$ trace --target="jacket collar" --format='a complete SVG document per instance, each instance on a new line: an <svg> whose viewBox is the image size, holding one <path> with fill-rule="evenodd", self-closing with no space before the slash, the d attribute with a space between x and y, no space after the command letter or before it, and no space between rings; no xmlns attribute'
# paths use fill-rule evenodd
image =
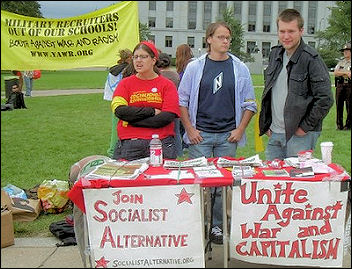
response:
<svg viewBox="0 0 352 269"><path fill-rule="evenodd" d="M297 62L303 50L306 45L301 37L300 42L300 44L299 45L293 54L290 58L290 61L294 63L298 63ZM281 61L283 57L283 53L285 53L285 50L281 44L280 46L280 50L276 58L277 61Z"/></svg>

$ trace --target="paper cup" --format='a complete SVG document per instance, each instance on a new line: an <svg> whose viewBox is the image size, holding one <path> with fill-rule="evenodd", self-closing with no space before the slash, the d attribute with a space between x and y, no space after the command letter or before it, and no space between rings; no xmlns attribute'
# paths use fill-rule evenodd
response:
<svg viewBox="0 0 352 269"><path fill-rule="evenodd" d="M332 157L333 143L331 142L323 142L320 144L321 148L322 161L327 165L332 163Z"/></svg>

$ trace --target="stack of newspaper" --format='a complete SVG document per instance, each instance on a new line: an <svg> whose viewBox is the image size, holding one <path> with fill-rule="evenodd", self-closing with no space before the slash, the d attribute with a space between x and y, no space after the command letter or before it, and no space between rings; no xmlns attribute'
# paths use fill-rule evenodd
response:
<svg viewBox="0 0 352 269"><path fill-rule="evenodd" d="M263 165L262 160L260 160L258 153L257 155L247 158L243 160L230 160L226 158L220 157L218 158L217 165L220 167L233 167L234 165L239 166L248 166L259 167Z"/></svg>
<svg viewBox="0 0 352 269"><path fill-rule="evenodd" d="M185 169L189 168L198 167L207 166L208 163L206 158L203 155L203 157L192 159L184 161L166 160L164 162L164 168L169 169Z"/></svg>
<svg viewBox="0 0 352 269"><path fill-rule="evenodd" d="M90 179L107 179L111 180L120 179L135 179L149 167L149 166L146 160L145 162L138 160L134 161L109 161L99 166L87 175L85 178Z"/></svg>

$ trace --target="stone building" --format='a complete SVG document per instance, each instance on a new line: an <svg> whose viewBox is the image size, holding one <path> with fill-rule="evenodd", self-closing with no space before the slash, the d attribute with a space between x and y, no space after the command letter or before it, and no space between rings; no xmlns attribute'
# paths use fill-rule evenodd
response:
<svg viewBox="0 0 352 269"><path fill-rule="evenodd" d="M335 6L335 1L138 1L140 22L148 25L156 46L164 52L174 57L178 45L184 43L189 44L192 48L194 55L198 56L206 51L205 40L205 30L209 23L214 22L222 17L222 11L226 8L233 9L235 18L239 20L244 31L244 41L245 47L242 49L253 54L256 62L247 64L253 73L260 73L267 60L271 47L278 43L276 22L277 16L283 9L290 8L294 8L301 12L304 19L304 41L313 47L319 46L318 41L314 36L317 31L326 29L328 25L328 18L331 12L329 8Z"/></svg>

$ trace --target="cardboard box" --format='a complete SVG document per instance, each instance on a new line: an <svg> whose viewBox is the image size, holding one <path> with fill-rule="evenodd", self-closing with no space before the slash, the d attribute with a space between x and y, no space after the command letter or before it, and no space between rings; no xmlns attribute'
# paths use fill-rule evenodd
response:
<svg viewBox="0 0 352 269"><path fill-rule="evenodd" d="M3 207L1 210L1 248L9 246L14 245L14 230L13 221L12 212L6 209L3 210Z"/></svg>

